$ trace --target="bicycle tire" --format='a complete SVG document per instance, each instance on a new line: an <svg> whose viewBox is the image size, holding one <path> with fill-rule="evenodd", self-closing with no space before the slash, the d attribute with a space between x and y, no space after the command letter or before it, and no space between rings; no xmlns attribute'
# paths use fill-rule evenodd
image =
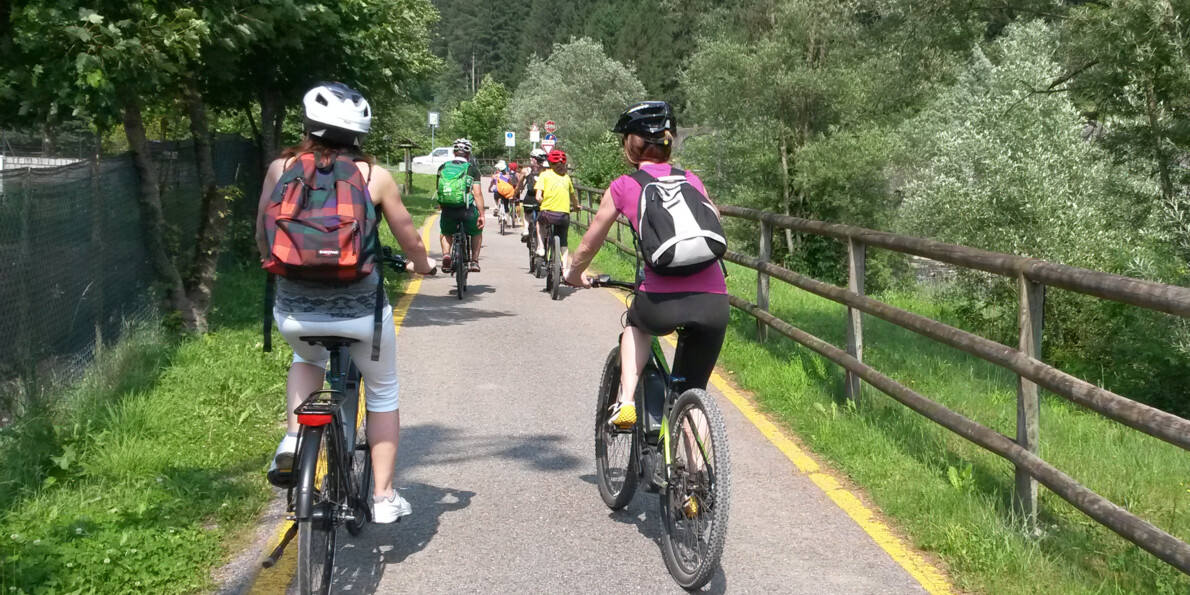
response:
<svg viewBox="0 0 1190 595"><path fill-rule="evenodd" d="M672 458L666 486L660 496L662 524L662 550L666 565L671 575L681 587L691 590L701 588L709 581L718 567L724 547L730 507L730 490L731 484L730 457L725 423L716 402L700 389L690 389L678 397L670 413L669 427ZM704 462L701 470L693 472L687 460L696 449ZM693 411L700 411L706 423L705 436L695 439L698 425ZM687 425L696 428L689 433L682 431ZM709 439L709 445L699 443L699 439ZM691 528L695 539L690 539ZM686 503L688 497L694 506Z"/></svg>
<svg viewBox="0 0 1190 595"><path fill-rule="evenodd" d="M336 529L331 516L339 496L338 482L334 480L338 472L336 460L338 449L331 444L333 434L326 425L320 428L306 428L298 464L299 476L298 494L307 493L312 500L311 510L320 507L326 509L326 517L321 521L310 518L298 521L298 590L301 595L327 595L332 580L337 542ZM321 463L324 471L319 478L318 470Z"/></svg>
<svg viewBox="0 0 1190 595"><path fill-rule="evenodd" d="M455 271L457 298L461 300L463 298L465 290L465 280L467 264L463 258L465 240L463 235L457 235L451 250L454 254L452 261Z"/></svg>
<svg viewBox="0 0 1190 595"><path fill-rule="evenodd" d="M562 285L561 272L561 257L560 238L554 236L551 241L553 246L550 268L550 274L553 279L553 283L550 289L551 293L551 299L556 300L560 299L560 286Z"/></svg>
<svg viewBox="0 0 1190 595"><path fill-rule="evenodd" d="M501 208L499 219L499 233L501 236L505 235L506 220L506 216L503 208Z"/></svg>
<svg viewBox="0 0 1190 595"><path fill-rule="evenodd" d="M636 491L639 480L639 472L637 432L624 433L612 432L608 417L611 405L616 401L620 380L620 349L617 345L609 354L605 362L597 398L597 406L595 414L595 438L596 482L600 496L605 504L612 510L620 510L630 503ZM627 460L623 466L622 475L618 472L619 466L613 467L609 460L609 450L618 453L626 448ZM619 444L626 437L627 445ZM613 443L617 446L609 448Z"/></svg>

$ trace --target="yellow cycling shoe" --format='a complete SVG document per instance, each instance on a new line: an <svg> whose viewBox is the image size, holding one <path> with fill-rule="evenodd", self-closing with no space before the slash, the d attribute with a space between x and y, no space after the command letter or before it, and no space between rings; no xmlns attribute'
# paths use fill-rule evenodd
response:
<svg viewBox="0 0 1190 595"><path fill-rule="evenodd" d="M631 403L624 404L618 403L613 404L610 419L610 423L617 428L623 430L629 430L636 424L637 418L635 405Z"/></svg>

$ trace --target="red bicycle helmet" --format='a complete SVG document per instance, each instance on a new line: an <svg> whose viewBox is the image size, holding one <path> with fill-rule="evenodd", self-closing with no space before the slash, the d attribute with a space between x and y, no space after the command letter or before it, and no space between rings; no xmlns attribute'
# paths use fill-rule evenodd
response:
<svg viewBox="0 0 1190 595"><path fill-rule="evenodd" d="M564 151L555 149L550 151L547 155L547 159L549 163L567 163L567 157Z"/></svg>
<svg viewBox="0 0 1190 595"><path fill-rule="evenodd" d="M518 165L516 162L512 162L508 164L510 170L514 172L518 170Z"/></svg>

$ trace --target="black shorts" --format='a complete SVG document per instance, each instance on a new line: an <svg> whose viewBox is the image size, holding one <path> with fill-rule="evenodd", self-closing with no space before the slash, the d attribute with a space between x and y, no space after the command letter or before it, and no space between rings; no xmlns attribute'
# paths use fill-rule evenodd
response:
<svg viewBox="0 0 1190 595"><path fill-rule="evenodd" d="M689 388L705 389L722 346L730 315L730 303L726 294L703 293L699 292L659 293L638 292L627 312L627 324L655 336L663 336L678 331L678 339L672 369L672 376L683 380L676 384L679 392Z"/></svg>
<svg viewBox="0 0 1190 595"><path fill-rule="evenodd" d="M553 225L553 236L559 238L561 247L568 249L568 245L570 218L569 213L564 213L553 211L539 211L538 218L539 225L548 226ZM545 238L547 242L549 238Z"/></svg>

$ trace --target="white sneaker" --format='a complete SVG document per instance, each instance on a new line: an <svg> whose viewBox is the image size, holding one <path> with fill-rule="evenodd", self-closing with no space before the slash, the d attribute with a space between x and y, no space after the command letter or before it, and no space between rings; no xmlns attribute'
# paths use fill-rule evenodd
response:
<svg viewBox="0 0 1190 595"><path fill-rule="evenodd" d="M292 472L297 440L297 436L287 434L280 443L275 453L274 458L267 473L268 480L275 486L284 488L292 485Z"/></svg>
<svg viewBox="0 0 1190 595"><path fill-rule="evenodd" d="M411 505L394 490L392 498L386 499L378 499L373 497L373 515L372 522L379 524L385 524L392 523L412 513Z"/></svg>
<svg viewBox="0 0 1190 595"><path fill-rule="evenodd" d="M537 256L542 257L546 256L545 255L545 251L543 246L538 246L536 252Z"/></svg>

